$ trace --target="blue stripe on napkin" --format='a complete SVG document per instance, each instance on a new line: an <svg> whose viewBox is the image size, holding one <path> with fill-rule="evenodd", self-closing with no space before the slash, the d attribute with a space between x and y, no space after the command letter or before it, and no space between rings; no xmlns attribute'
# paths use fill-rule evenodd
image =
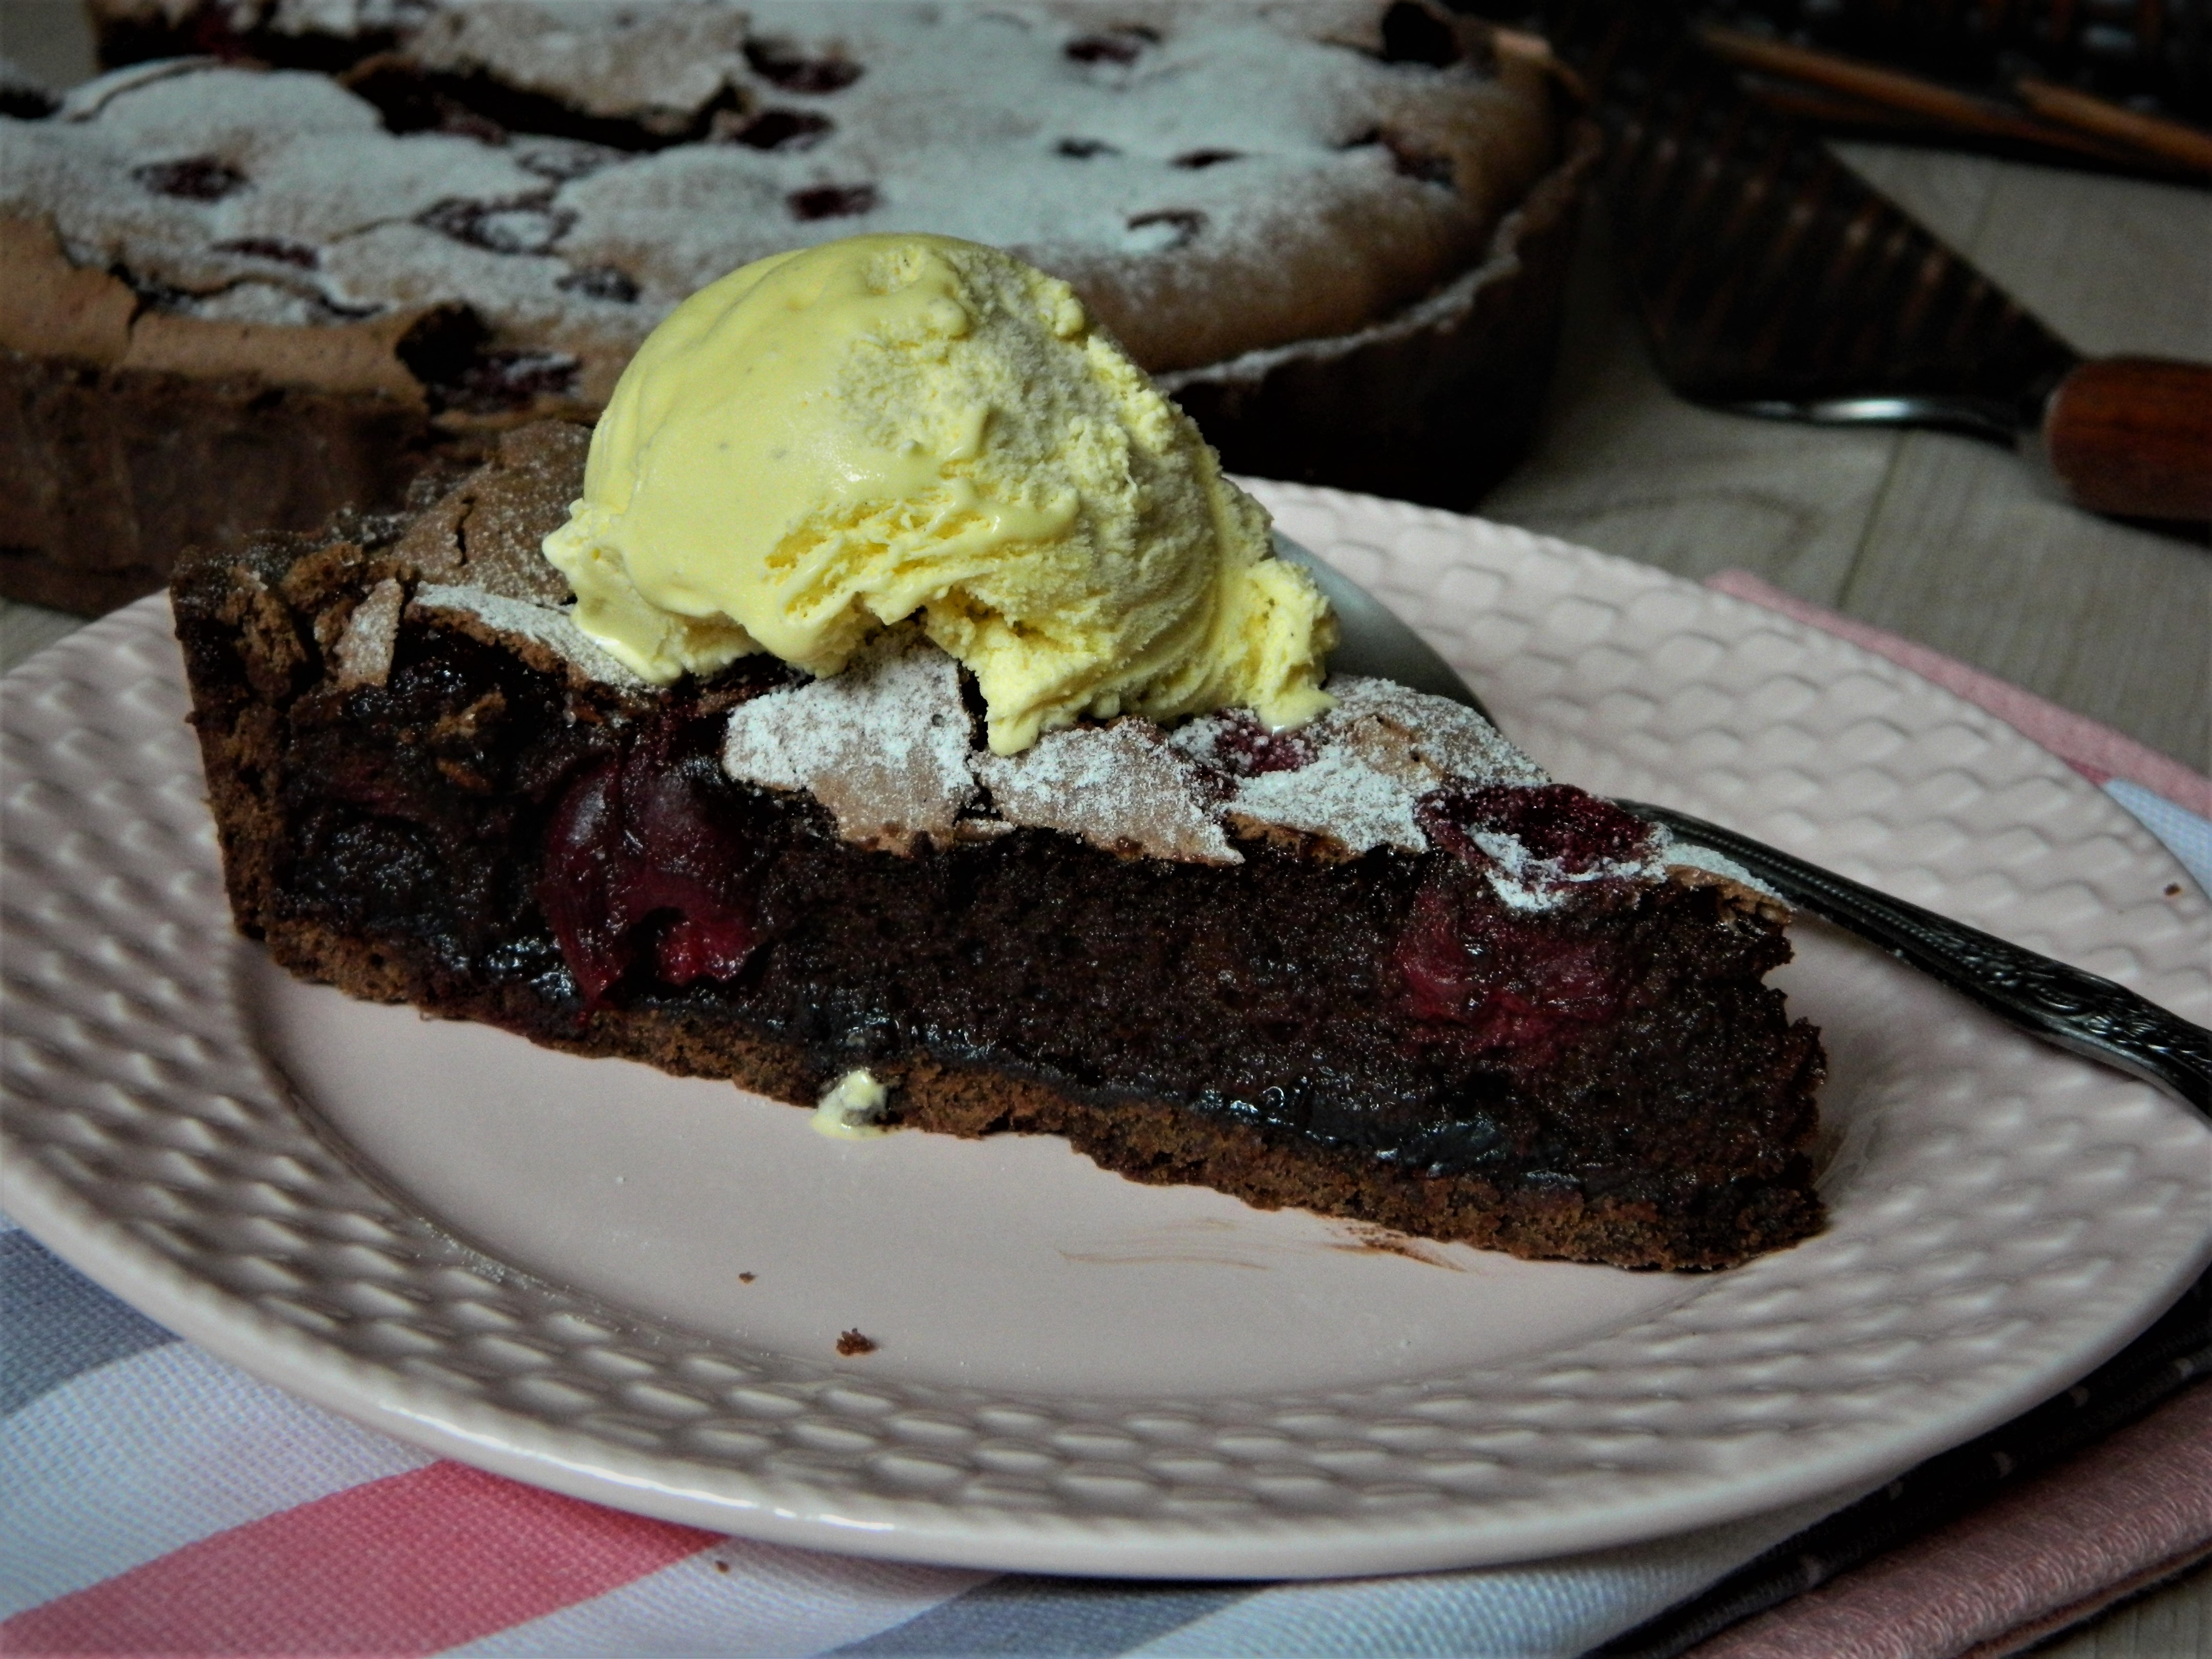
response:
<svg viewBox="0 0 2212 1659"><path fill-rule="evenodd" d="M94 1284L63 1262L24 1231L0 1233L0 1327L8 1335L0 1350L0 1414L11 1413L71 1378L100 1365L177 1340L172 1334Z"/></svg>
<svg viewBox="0 0 2212 1659"><path fill-rule="evenodd" d="M1142 1583L1014 1574L989 1581L903 1624L835 1650L837 1655L956 1656L1019 1655L1025 1659L1085 1659L1121 1654L1252 1595L1260 1585L1180 1583Z"/></svg>
<svg viewBox="0 0 2212 1659"><path fill-rule="evenodd" d="M2104 787L2106 792L2147 828L2187 869L2200 888L2212 895L2212 822L2126 779L2112 778Z"/></svg>

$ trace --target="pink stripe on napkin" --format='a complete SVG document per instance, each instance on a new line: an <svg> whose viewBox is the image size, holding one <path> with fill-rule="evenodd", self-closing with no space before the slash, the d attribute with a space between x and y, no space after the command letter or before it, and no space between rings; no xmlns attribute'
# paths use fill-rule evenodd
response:
<svg viewBox="0 0 2212 1659"><path fill-rule="evenodd" d="M517 1483L448 1461L367 1483L216 1534L0 1623L0 1650L11 1654L307 1654L340 1651L393 1656L429 1655L602 1595L721 1541L720 1534L637 1516Z"/></svg>
<svg viewBox="0 0 2212 1659"><path fill-rule="evenodd" d="M1954 1659L1954 1656L2007 1654L2202 1556L2212 1544L2212 1385L2185 1390L2149 1417L1911 1547L1869 1564L1698 1646L1694 1659Z"/></svg>
<svg viewBox="0 0 2212 1659"><path fill-rule="evenodd" d="M1709 577L1705 585L1845 640L1910 670L2000 719L2100 785L2115 776L2132 781L2201 817L2212 817L2212 779L2094 720L2085 717L1924 646L1788 594L1747 571L1730 569Z"/></svg>

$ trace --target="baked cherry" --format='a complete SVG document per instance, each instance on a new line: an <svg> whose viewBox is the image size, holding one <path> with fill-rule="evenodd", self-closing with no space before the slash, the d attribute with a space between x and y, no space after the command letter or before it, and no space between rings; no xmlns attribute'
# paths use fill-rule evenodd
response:
<svg viewBox="0 0 2212 1659"><path fill-rule="evenodd" d="M1157 251L1166 251L1187 246L1205 228L1207 222L1204 213L1193 210L1163 210L1133 216L1127 220L1127 227L1133 232L1156 227L1161 227L1169 234L1164 242L1155 244Z"/></svg>
<svg viewBox="0 0 2212 1659"><path fill-rule="evenodd" d="M659 979L678 987L702 979L727 980L741 971L760 939L748 882L752 853L715 806L723 783L714 757L687 741L692 735L690 711L678 708L653 721L622 759L600 762L572 782L550 818L536 894L587 1009L597 1008L648 949Z"/></svg>
<svg viewBox="0 0 2212 1659"><path fill-rule="evenodd" d="M1553 784L1537 787L1454 785L1425 796L1416 805L1417 823L1433 842L1466 860L1481 863L1486 858L1474 839L1474 831L1491 831L1521 842L1533 859L1553 864L1564 873L1582 874L1605 865L1638 860L1650 850L1653 827L1606 801L1566 784Z"/></svg>
<svg viewBox="0 0 2212 1659"><path fill-rule="evenodd" d="M487 414L527 408L542 398L566 398L573 393L581 368L579 359L563 353L500 349L483 350L459 369L453 377L436 388L441 406Z"/></svg>
<svg viewBox="0 0 2212 1659"><path fill-rule="evenodd" d="M1217 726L1212 739L1212 761L1223 769L1238 777L1299 769L1311 763L1317 754L1311 737L1295 730L1271 733L1252 714L1242 709L1226 709L1216 717Z"/></svg>
<svg viewBox="0 0 2212 1659"><path fill-rule="evenodd" d="M470 245L502 254L546 254L574 222L574 212L550 205L541 196L501 202L451 198L440 200L418 216L416 222Z"/></svg>
<svg viewBox="0 0 2212 1659"><path fill-rule="evenodd" d="M563 290L579 293L588 297L617 303L629 304L636 302L640 291L636 283L623 270L609 265L574 270L557 279L556 286Z"/></svg>
<svg viewBox="0 0 2212 1659"><path fill-rule="evenodd" d="M1381 24L1383 60L1392 63L1417 64L1436 68L1449 67L1463 55L1459 40L1450 25L1428 7L1410 0L1398 0L1386 10Z"/></svg>
<svg viewBox="0 0 2212 1659"><path fill-rule="evenodd" d="M1605 933L1581 931L1568 919L1506 909L1490 896L1473 872L1456 872L1421 889L1396 948L1395 965L1407 1012L1430 1028L1421 1036L1514 1063L1540 1064L1576 1032L1617 1019L1626 1001L1633 975L1617 944Z"/></svg>

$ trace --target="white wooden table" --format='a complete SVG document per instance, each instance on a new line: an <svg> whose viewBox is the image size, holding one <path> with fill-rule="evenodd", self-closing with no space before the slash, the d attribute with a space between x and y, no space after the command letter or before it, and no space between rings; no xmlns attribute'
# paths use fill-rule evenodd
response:
<svg viewBox="0 0 2212 1659"><path fill-rule="evenodd" d="M1673 398L1651 371L1626 310L1602 227L1593 219L1570 296L1566 345L1534 453L1484 503L1486 514L1698 578L1729 566L1747 568L1792 592L1935 647L2113 726L2201 770L2212 769L2212 550L2092 517L2063 504L2014 456L1962 437L1794 427L1704 411ZM2083 352L2148 352L2212 362L2212 194L1978 158L1856 144L1841 148L1847 160ZM2212 1571L2201 1571L2042 1650L2061 1659L2159 1659L2212 1653ZM0 0L0 50L55 87L91 72L91 42L74 0ZM0 601L0 668L9 667L80 624L64 614Z"/></svg>

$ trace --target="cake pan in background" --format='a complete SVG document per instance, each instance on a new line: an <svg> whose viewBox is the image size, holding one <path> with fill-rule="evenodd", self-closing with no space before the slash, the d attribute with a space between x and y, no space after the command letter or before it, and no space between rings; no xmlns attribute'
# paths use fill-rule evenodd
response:
<svg viewBox="0 0 2212 1659"><path fill-rule="evenodd" d="M1196 420L1231 471L1463 509L1469 508L1521 459L1531 439L1557 353L1563 298L1579 228L1582 198L1604 151L1596 124L1579 117L1569 127L1560 162L1498 227L1485 259L1445 288L1405 312L1352 335L1253 352L1224 363L1161 375L1161 383Z"/></svg>

